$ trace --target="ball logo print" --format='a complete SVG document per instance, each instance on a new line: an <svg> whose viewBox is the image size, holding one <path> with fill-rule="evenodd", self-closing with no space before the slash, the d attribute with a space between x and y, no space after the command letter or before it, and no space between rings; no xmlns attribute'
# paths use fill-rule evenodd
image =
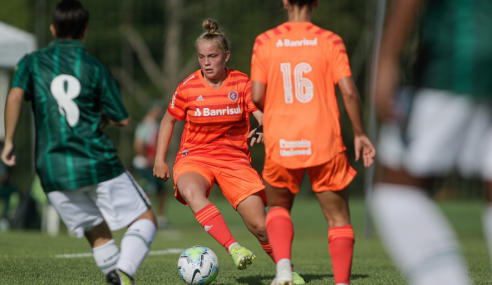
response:
<svg viewBox="0 0 492 285"><path fill-rule="evenodd" d="M185 250L180 256L178 260L178 272L186 284L210 284L215 280L219 272L219 263L216 254L209 248L202 246L196 245Z"/></svg>
<svg viewBox="0 0 492 285"><path fill-rule="evenodd" d="M235 91L231 91L228 95L229 99L234 102L237 101L238 97L239 97L237 92Z"/></svg>
<svg viewBox="0 0 492 285"><path fill-rule="evenodd" d="M80 112L79 108L73 100L79 96L81 89L81 85L78 79L71 75L62 74L54 78L50 86L52 94L59 106L59 110L61 114L65 117L68 123L71 127L75 126L79 122Z"/></svg>

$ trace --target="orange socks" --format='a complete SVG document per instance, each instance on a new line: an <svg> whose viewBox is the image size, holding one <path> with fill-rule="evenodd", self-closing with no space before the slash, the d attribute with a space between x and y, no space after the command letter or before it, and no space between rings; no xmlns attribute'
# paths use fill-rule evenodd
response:
<svg viewBox="0 0 492 285"><path fill-rule="evenodd" d="M236 242L230 231L227 226L222 216L218 210L213 204L210 204L205 207L196 213L195 212L195 217L205 230L224 247L228 251L230 245Z"/></svg>
<svg viewBox="0 0 492 285"><path fill-rule="evenodd" d="M289 211L284 208L275 208L267 212L266 225L267 232L269 239L269 241L273 250L275 263L282 259L291 259L291 250L294 232L293 230L293 226Z"/></svg>
<svg viewBox="0 0 492 285"><path fill-rule="evenodd" d="M329 245L329 250L331 257L335 284L350 284L350 279L354 242L354 234L353 229L351 225L348 225L340 227L333 227L329 229L328 239Z"/></svg>
<svg viewBox="0 0 492 285"><path fill-rule="evenodd" d="M265 242L260 242L260 244L264 251L269 255L271 259L275 262L275 260L272 247L271 246L269 241Z"/></svg>

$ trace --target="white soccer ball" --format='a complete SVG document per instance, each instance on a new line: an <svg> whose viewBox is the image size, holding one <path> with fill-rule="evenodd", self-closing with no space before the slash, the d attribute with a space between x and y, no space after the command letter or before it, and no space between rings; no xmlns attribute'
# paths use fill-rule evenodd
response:
<svg viewBox="0 0 492 285"><path fill-rule="evenodd" d="M185 250L180 256L178 260L178 271L183 280L188 284L209 284L213 282L217 276L219 271L219 263L216 254L209 248L202 246L196 245Z"/></svg>

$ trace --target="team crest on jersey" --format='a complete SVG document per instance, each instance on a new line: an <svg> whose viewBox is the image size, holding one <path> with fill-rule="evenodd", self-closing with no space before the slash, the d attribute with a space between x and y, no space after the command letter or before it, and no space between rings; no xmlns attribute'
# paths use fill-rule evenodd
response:
<svg viewBox="0 0 492 285"><path fill-rule="evenodd" d="M234 102L235 100L236 102L239 96L237 92L235 91L231 91L228 95L229 99Z"/></svg>

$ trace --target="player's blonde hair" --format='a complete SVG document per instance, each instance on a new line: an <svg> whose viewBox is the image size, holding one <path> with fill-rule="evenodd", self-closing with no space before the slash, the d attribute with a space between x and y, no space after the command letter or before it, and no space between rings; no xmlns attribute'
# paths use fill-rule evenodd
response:
<svg viewBox="0 0 492 285"><path fill-rule="evenodd" d="M206 19L202 24L203 28L207 31L206 32L199 36L195 42L195 46L198 47L198 44L203 40L209 40L214 42L218 48L224 52L224 53L228 51L229 51L229 44L227 39L220 29L219 26L218 22L212 19Z"/></svg>

